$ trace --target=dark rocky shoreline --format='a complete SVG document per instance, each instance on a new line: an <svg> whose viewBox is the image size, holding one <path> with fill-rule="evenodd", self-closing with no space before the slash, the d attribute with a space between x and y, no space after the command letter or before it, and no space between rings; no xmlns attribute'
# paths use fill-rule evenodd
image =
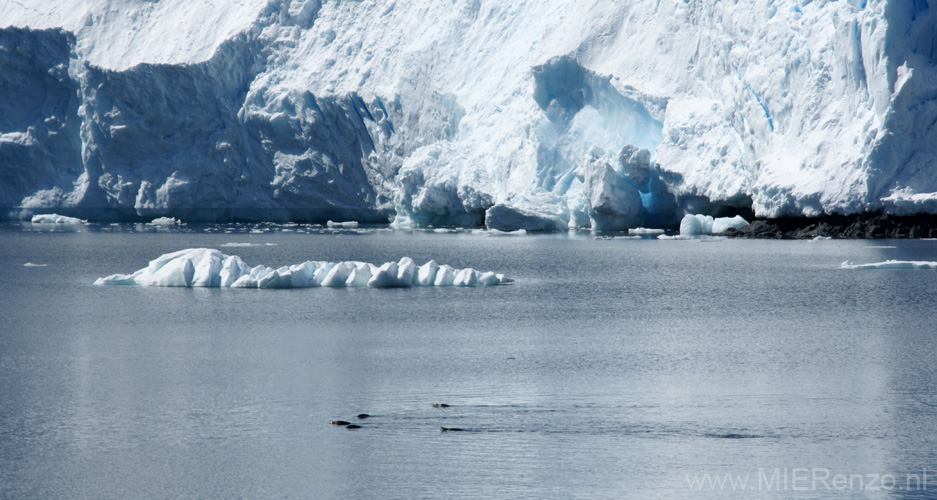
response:
<svg viewBox="0 0 937 500"><path fill-rule="evenodd" d="M723 233L724 236L766 239L813 239L817 237L864 239L908 238L937 238L937 215L897 216L878 212L874 213L847 215L831 215L813 218L797 218L757 219L748 226L741 229L731 229Z"/></svg>

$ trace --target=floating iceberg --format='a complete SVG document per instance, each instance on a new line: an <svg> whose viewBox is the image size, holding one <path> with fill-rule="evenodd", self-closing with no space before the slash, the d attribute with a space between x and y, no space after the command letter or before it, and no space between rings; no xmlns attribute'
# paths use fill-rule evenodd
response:
<svg viewBox="0 0 937 500"><path fill-rule="evenodd" d="M398 262L389 262L378 266L369 263L352 261L338 262L311 261L275 269L264 266L249 267L240 257L226 255L215 249L200 248L182 250L164 255L150 262L148 266L128 275L117 274L95 280L95 285L123 285L181 287L270 288L347 287L386 288L420 286L488 286L513 282L502 274L477 271L471 268L456 269L446 265L439 265L432 260L418 267L411 258L405 257Z"/></svg>
<svg viewBox="0 0 937 500"><path fill-rule="evenodd" d="M172 226L181 224L181 221L171 217L159 217L152 220L151 222L147 223L148 225L159 226Z"/></svg>
<svg viewBox="0 0 937 500"><path fill-rule="evenodd" d="M31 219L31 223L44 223L67 224L82 224L86 221L78 218L65 216L57 214L40 214L38 215L34 215Z"/></svg>
<svg viewBox="0 0 937 500"><path fill-rule="evenodd" d="M332 228L346 228L350 229L354 228L358 228L359 224L357 221L351 221L337 222L330 220L327 223L327 227Z"/></svg>
<svg viewBox="0 0 937 500"><path fill-rule="evenodd" d="M740 229L750 224L740 216L728 218L714 218L710 216L702 215L695 215L687 214L682 220L680 224L680 235L684 236L705 235L721 233L730 228Z"/></svg>
<svg viewBox="0 0 937 500"><path fill-rule="evenodd" d="M915 269L937 269L937 262L921 261L910 261L888 260L883 262L863 264L854 264L847 260L841 264L841 269L858 269L862 270L881 269L892 270Z"/></svg>
<svg viewBox="0 0 937 500"><path fill-rule="evenodd" d="M660 235L665 233L665 230L661 229L651 228L637 227L639 228L632 228L627 231L631 235Z"/></svg>
<svg viewBox="0 0 937 500"><path fill-rule="evenodd" d="M503 231L495 229L490 229L486 230L482 229L473 229L471 234L476 235L480 235L493 237L508 236L525 236L529 233L524 229L520 229L513 231Z"/></svg>
<svg viewBox="0 0 937 500"><path fill-rule="evenodd" d="M258 247L271 246L275 246L278 244L269 242L265 243L238 242L231 242L220 245L222 247Z"/></svg>

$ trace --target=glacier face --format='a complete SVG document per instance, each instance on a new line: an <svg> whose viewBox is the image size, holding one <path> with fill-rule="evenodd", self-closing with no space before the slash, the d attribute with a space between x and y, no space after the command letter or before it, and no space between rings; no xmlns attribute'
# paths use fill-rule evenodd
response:
<svg viewBox="0 0 937 500"><path fill-rule="evenodd" d="M585 1L563 0L496 1L282 0L229 2L221 9L208 0L108 0L48 2L0 0L0 81L0 205L6 218L50 211L94 219L277 220L392 222L399 227L482 224L502 230L623 229L640 226L676 227L684 214L752 209L758 216L813 215L881 210L901 214L937 211L937 3L932 0L695 2L679 0Z"/></svg>

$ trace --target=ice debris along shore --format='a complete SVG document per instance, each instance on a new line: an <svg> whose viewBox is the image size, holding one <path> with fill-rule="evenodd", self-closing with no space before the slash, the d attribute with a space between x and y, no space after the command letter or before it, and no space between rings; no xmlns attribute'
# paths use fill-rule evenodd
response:
<svg viewBox="0 0 937 500"><path fill-rule="evenodd" d="M95 280L95 285L123 285L177 287L272 288L346 287L386 288L420 286L489 286L513 282L502 274L477 271L471 268L456 269L446 265L439 265L432 260L418 267L410 257L404 257L398 262L388 262L378 266L369 263L352 261L338 262L311 261L275 269L261 265L253 267L247 265L240 257L226 255L215 249L200 248L183 250L163 255L149 263L147 267L128 275L117 274Z"/></svg>
<svg viewBox="0 0 937 500"><path fill-rule="evenodd" d="M866 270L880 269L887 270L922 269L937 269L937 262L923 261L910 261L888 260L883 262L860 264L854 264L850 261L846 261L841 264L841 269Z"/></svg>

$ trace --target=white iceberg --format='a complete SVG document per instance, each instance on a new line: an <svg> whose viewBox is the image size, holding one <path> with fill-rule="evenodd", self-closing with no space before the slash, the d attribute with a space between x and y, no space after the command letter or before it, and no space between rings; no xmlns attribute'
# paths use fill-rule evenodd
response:
<svg viewBox="0 0 937 500"><path fill-rule="evenodd" d="M628 232L631 235L660 235L665 233L665 229L649 228L639 227L629 229Z"/></svg>
<svg viewBox="0 0 937 500"><path fill-rule="evenodd" d="M31 219L31 223L43 223L66 224L82 224L87 222L81 219L73 217L65 216L52 213L54 214L40 214L34 215Z"/></svg>
<svg viewBox="0 0 937 500"><path fill-rule="evenodd" d="M410 257L404 257L398 262L389 262L378 266L369 263L352 261L338 262L311 261L275 269L264 266L249 267L240 257L226 255L216 249L198 248L182 250L163 255L149 263L147 267L128 275L117 274L97 279L94 285L123 285L175 287L276 288L339 287L361 287L384 288L422 286L488 286L509 283L513 281L502 274L477 271L471 268L457 269L430 261L418 267Z"/></svg>
<svg viewBox="0 0 937 500"><path fill-rule="evenodd" d="M688 214L681 220L680 227L680 236L691 236L717 234L721 233L730 228L740 229L750 224L745 219L740 216L728 218L714 218L710 216L697 214Z"/></svg>
<svg viewBox="0 0 937 500"><path fill-rule="evenodd" d="M148 225L161 226L172 226L181 224L181 221L171 217L159 217L152 220L151 222L147 223Z"/></svg>
<svg viewBox="0 0 937 500"><path fill-rule="evenodd" d="M891 270L918 269L937 269L937 262L925 261L910 261L888 260L883 262L860 264L854 264L850 261L846 261L841 264L841 269L868 270L878 269Z"/></svg>
<svg viewBox="0 0 937 500"><path fill-rule="evenodd" d="M359 224L357 221L351 221L337 222L330 220L327 223L327 227L332 228L345 228L349 229L358 228Z"/></svg>
<svg viewBox="0 0 937 500"><path fill-rule="evenodd" d="M237 248L252 247L276 246L278 244L269 242L265 243L238 242L230 242L219 245L222 247L239 247Z"/></svg>
<svg viewBox="0 0 937 500"><path fill-rule="evenodd" d="M509 236L525 236L529 233L524 229L520 229L513 231L503 231L495 229L473 229L470 234L477 235L488 236L492 237Z"/></svg>

